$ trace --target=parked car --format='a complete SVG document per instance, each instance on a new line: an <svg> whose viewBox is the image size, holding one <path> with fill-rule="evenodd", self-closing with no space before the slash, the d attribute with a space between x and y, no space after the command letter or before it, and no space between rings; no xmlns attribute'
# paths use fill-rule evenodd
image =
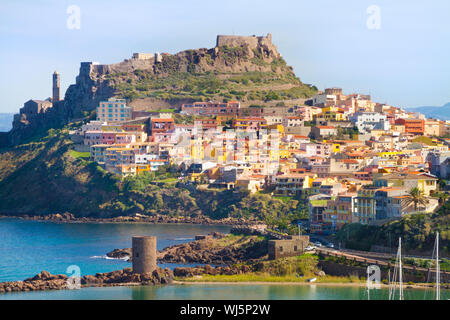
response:
<svg viewBox="0 0 450 320"><path fill-rule="evenodd" d="M311 251L315 249L316 249L316 247L311 245L310 245L306 247L305 250L306 251Z"/></svg>
<svg viewBox="0 0 450 320"><path fill-rule="evenodd" d="M334 248L335 247L333 243L328 243L327 246L329 248Z"/></svg>
<svg viewBox="0 0 450 320"><path fill-rule="evenodd" d="M322 247L322 244L321 243L317 241L318 242L316 242L313 244L317 247Z"/></svg>

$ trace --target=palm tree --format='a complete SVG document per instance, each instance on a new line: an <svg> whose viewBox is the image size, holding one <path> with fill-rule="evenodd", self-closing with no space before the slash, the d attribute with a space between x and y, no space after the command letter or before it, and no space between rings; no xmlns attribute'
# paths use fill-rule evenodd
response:
<svg viewBox="0 0 450 320"><path fill-rule="evenodd" d="M424 206L429 203L429 201L424 194L423 190L420 189L416 187L414 187L409 190L406 200L405 198L406 206L409 206L412 202L414 205L414 209L416 212L419 205Z"/></svg>

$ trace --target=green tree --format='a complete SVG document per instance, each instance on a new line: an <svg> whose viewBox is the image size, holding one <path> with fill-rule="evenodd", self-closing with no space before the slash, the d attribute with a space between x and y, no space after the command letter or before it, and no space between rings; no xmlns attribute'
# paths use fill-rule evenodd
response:
<svg viewBox="0 0 450 320"><path fill-rule="evenodd" d="M445 192L439 192L437 195L437 196L439 200L439 204L441 205L445 204L449 197L449 196L450 195Z"/></svg>

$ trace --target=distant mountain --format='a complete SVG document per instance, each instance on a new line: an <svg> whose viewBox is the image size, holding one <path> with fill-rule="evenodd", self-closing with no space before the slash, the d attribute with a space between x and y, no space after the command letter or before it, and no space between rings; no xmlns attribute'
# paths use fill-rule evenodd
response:
<svg viewBox="0 0 450 320"><path fill-rule="evenodd" d="M5 132L9 131L12 127L13 118L14 114L12 113L0 113L0 132Z"/></svg>
<svg viewBox="0 0 450 320"><path fill-rule="evenodd" d="M436 118L442 120L450 120L450 102L441 107L433 106L425 106L414 108L407 108L408 111L417 112L424 114L427 118Z"/></svg>

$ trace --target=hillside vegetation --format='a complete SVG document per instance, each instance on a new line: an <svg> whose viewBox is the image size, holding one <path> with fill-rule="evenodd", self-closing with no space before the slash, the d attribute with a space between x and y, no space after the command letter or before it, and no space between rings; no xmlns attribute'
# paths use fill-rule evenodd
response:
<svg viewBox="0 0 450 320"><path fill-rule="evenodd" d="M444 254L449 256L450 252L450 202L448 202L434 214L419 214L409 215L399 220L388 223L381 226L372 226L357 224L349 224L344 226L336 235L337 240L343 243L347 248L359 250L370 250L371 245L376 244L396 249L398 245L398 239L402 237L402 245L405 251L431 254L436 236L436 231L439 231L441 240L440 247Z"/></svg>

